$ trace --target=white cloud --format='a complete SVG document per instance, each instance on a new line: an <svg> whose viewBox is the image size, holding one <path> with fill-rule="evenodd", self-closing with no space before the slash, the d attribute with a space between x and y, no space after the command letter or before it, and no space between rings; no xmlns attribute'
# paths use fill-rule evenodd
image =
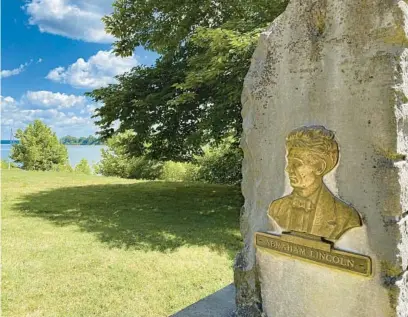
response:
<svg viewBox="0 0 408 317"><path fill-rule="evenodd" d="M23 70L24 72L25 67L22 63L19 67L11 70L1 70L0 77L3 78L4 78L20 74Z"/></svg>
<svg viewBox="0 0 408 317"><path fill-rule="evenodd" d="M9 96L7 97L0 96L0 100L5 103L8 104L14 104L16 102L15 99Z"/></svg>
<svg viewBox="0 0 408 317"><path fill-rule="evenodd" d="M3 117L5 113L15 111L17 106L17 101L13 98L9 96L6 97L0 96L1 113L1 117Z"/></svg>
<svg viewBox="0 0 408 317"><path fill-rule="evenodd" d="M9 96L6 97L0 96L1 107L2 113L1 117L2 133L8 134L12 127L14 132L19 128L23 129L30 123L37 119L42 121L53 129L60 137L65 135L86 136L94 133L97 129L93 122L91 116L97 105L83 96L69 95L61 93L55 93L48 91L28 91L18 101Z"/></svg>
<svg viewBox="0 0 408 317"><path fill-rule="evenodd" d="M14 107L16 103L16 100L13 98L9 96L7 97L0 96L0 101L2 108L3 111L4 107Z"/></svg>
<svg viewBox="0 0 408 317"><path fill-rule="evenodd" d="M1 70L0 74L0 78L4 78L20 74L21 72L25 71L25 69L32 63L32 59L30 62L25 62L27 63L22 64L18 67L11 70Z"/></svg>
<svg viewBox="0 0 408 317"><path fill-rule="evenodd" d="M80 111L80 114L87 114L91 115L91 116L95 114L95 111L97 107L96 105L87 105L85 108ZM100 105L97 106L100 107Z"/></svg>
<svg viewBox="0 0 408 317"><path fill-rule="evenodd" d="M105 86L116 82L115 76L128 71L139 64L137 60L136 56L126 57L124 58L116 56L110 51L99 51L97 54L92 56L86 61L80 57L77 61L66 68L62 67L58 67L50 71L46 77L46 78L56 82L69 84L77 88L84 88L93 89Z"/></svg>
<svg viewBox="0 0 408 317"><path fill-rule="evenodd" d="M65 109L75 107L85 107L87 102L86 97L82 96L73 95L69 95L62 93L55 93L48 91L28 91L23 97L24 103L28 106L37 106L41 108L48 108Z"/></svg>
<svg viewBox="0 0 408 317"><path fill-rule="evenodd" d="M112 4L113 0L30 0L24 7L26 12L30 17L28 22L32 25L37 25L42 33L43 32L64 36L69 38L83 40L88 42L103 43L112 43L113 37L105 32L103 23L100 19L105 15L112 13Z"/></svg>

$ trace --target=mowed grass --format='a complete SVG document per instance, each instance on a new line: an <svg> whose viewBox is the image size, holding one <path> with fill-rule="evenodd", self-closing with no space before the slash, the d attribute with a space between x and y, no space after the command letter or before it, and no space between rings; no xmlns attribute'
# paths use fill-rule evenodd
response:
<svg viewBox="0 0 408 317"><path fill-rule="evenodd" d="M241 246L238 224L242 199L238 187L189 183L149 182L52 172L30 172L18 170L2 170L2 306L3 316L133 316L168 316L231 283L233 278L232 265L234 256Z"/></svg>

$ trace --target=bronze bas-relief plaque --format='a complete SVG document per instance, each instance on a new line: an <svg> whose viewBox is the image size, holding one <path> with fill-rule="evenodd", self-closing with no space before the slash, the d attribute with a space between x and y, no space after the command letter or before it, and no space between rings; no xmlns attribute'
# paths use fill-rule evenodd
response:
<svg viewBox="0 0 408 317"><path fill-rule="evenodd" d="M339 149L333 132L321 126L312 126L297 129L291 132L286 139L287 161L286 171L293 191L288 195L273 201L269 206L268 214L282 229L284 233L280 236L257 233L255 239L257 246L284 254L353 272L367 276L371 275L371 259L367 257L332 249L332 242L337 240L349 229L362 226L362 222L359 214L355 209L332 194L324 183L323 177L331 171L337 165L339 156Z"/></svg>
<svg viewBox="0 0 408 317"><path fill-rule="evenodd" d="M286 139L287 157L287 165L286 170L293 190L291 194L271 202L268 212L269 216L275 220L280 227L288 231L302 232L332 240L336 240L346 231L352 228L361 226L361 220L357 211L333 195L323 182L323 176L330 172L338 163L339 152L338 145L334 137L334 133L322 127L301 127L291 132Z"/></svg>

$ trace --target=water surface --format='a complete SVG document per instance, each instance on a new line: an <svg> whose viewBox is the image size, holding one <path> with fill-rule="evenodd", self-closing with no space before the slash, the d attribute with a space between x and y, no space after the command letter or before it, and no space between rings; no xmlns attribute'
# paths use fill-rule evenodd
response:
<svg viewBox="0 0 408 317"><path fill-rule="evenodd" d="M90 165L93 165L101 160L101 149L106 149L107 147L103 145L66 145L68 151L69 161L70 165L74 167L83 157L87 160ZM8 161L11 148L11 144L1 144L1 159Z"/></svg>

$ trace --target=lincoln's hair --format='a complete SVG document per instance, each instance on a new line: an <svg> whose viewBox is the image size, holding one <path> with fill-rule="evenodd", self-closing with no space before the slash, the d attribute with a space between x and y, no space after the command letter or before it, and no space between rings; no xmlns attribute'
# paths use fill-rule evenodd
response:
<svg viewBox="0 0 408 317"><path fill-rule="evenodd" d="M286 139L286 147L289 154L293 150L300 150L309 156L324 160L326 163L326 168L323 174L327 173L335 167L338 161L338 145L335 139L335 136L333 131L328 130L322 126L311 126L307 127L301 127L290 132Z"/></svg>

